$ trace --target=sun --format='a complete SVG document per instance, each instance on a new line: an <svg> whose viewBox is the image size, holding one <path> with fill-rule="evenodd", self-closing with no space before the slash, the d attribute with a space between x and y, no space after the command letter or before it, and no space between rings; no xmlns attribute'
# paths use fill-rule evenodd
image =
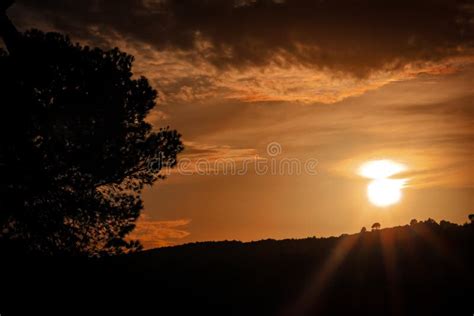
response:
<svg viewBox="0 0 474 316"><path fill-rule="evenodd" d="M367 195L371 203L377 206L382 207L386 207L397 203L401 200L402 194L401 190L405 181L403 180L385 179L377 179L370 182L367 188Z"/></svg>
<svg viewBox="0 0 474 316"><path fill-rule="evenodd" d="M381 207L386 207L398 203L402 197L402 189L406 183L406 179L390 179L390 177L407 169L405 165L389 160L378 160L365 163L359 170L359 174L367 178L374 179L368 184L367 191L367 195L370 202L376 206Z"/></svg>

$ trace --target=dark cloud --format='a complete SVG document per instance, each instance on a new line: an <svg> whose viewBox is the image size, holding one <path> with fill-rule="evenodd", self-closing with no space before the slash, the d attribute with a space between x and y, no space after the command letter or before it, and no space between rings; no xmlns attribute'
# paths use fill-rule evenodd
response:
<svg viewBox="0 0 474 316"><path fill-rule="evenodd" d="M95 29L120 35L129 41L136 41L149 44L159 50L170 49L188 51L199 57L204 57L220 68L258 66L274 63L284 65L288 63L335 70L363 76L374 70L399 68L409 63L433 61L456 55L465 55L474 45L474 1L438 0L333 0L329 1L303 0L234 0L85 0L81 1L65 0L24 0L18 2L15 14L19 19L32 12L55 28L69 33L80 38L93 37ZM33 27L34 22L22 20L22 25Z"/></svg>

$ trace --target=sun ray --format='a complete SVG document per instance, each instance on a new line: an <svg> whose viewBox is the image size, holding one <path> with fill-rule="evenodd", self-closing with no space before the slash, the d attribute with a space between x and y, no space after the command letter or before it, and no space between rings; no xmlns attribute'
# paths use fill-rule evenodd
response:
<svg viewBox="0 0 474 316"><path fill-rule="evenodd" d="M389 289L390 306L392 309L392 315L402 315L403 308L403 304L402 297L400 294L399 274L398 271L396 245L398 236L396 234L392 229L391 231L387 231L382 234L379 234L379 240L382 252L384 266Z"/></svg>
<svg viewBox="0 0 474 316"><path fill-rule="evenodd" d="M361 236L349 236L340 239L326 259L319 270L314 273L309 279L308 283L296 302L287 309L282 315L303 315L307 313L308 309L317 307L321 303L319 299L328 283L338 268L343 262L359 240Z"/></svg>

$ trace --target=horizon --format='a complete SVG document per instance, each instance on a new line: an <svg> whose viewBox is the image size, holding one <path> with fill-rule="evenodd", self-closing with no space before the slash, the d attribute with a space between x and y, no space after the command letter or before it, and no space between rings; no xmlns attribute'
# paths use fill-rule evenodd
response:
<svg viewBox="0 0 474 316"><path fill-rule="evenodd" d="M333 235L319 236L321 235L305 236L296 238L292 237L282 238L266 238L251 240L226 239L222 240L207 240L193 241L182 243L163 245L158 247L152 248L146 248L143 250L144 252L153 250L157 250L161 248L171 248L175 247L192 245L196 244L217 243L224 243L228 242L232 243L234 242L243 244L260 243L258 242L273 241L277 242L284 241L303 241L309 239L328 239L348 237L363 234L374 233L378 233L385 230L390 230L398 228L410 228L413 224L409 223L397 225L395 226L385 227L381 224L380 228L375 229L370 227L375 223L371 225L363 226L356 232L343 232L338 235ZM415 225L419 224L423 224L433 220L436 222L436 225L441 225L440 223L444 221L445 222L456 225L460 227L470 225L472 224L467 220L461 223L454 223L446 220L442 220L438 221L432 218L428 218L423 220L417 220ZM364 228L366 228L366 231L360 231Z"/></svg>

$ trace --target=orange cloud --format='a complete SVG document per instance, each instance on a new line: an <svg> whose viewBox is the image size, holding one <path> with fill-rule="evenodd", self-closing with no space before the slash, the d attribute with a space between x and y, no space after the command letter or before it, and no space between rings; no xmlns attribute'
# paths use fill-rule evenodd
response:
<svg viewBox="0 0 474 316"><path fill-rule="evenodd" d="M164 170L162 174L166 175L177 174L188 176L196 174L207 175L236 174L245 170L240 168L240 164L246 161L251 162L256 159L260 159L256 150L251 148L237 148L225 145L208 145L188 141L184 143L185 147L185 151L180 155L177 166L171 169Z"/></svg>
<svg viewBox="0 0 474 316"><path fill-rule="evenodd" d="M137 58L134 69L136 75L145 75L159 92L158 102L162 104L181 103L204 103L209 101L226 99L244 102L275 102L318 103L332 104L350 97L359 96L369 91L377 89L393 82L413 79L422 74L442 75L454 72L474 62L474 52L464 50L462 55L443 58L435 61L410 61L400 67L393 64L387 64L363 76L308 64L301 64L284 54L276 54L268 64L256 65L240 68L219 68L201 52L189 52L178 50L156 50L150 45L128 42L124 39L114 38L110 45L117 45ZM102 38L108 38L105 33Z"/></svg>
<svg viewBox="0 0 474 316"><path fill-rule="evenodd" d="M144 213L137 222L137 227L128 238L133 239L139 239L146 249L152 248L163 247L173 245L180 240L189 236L190 234L185 228L191 223L191 219L182 219L167 221L154 220L150 218Z"/></svg>
<svg viewBox="0 0 474 316"><path fill-rule="evenodd" d="M160 93L159 103L207 102L211 99L229 99L247 102L282 101L305 103L334 103L381 87L391 82L410 79L424 73L436 74L454 71L467 63L473 63L473 12L471 1L442 0L434 2L418 0L402 3L392 0L380 4L372 1L349 1L345 0L323 1L304 0L298 1L222 0L181 2L173 0L163 1L124 1L119 7L112 2L88 0L79 3L54 0L43 2L25 0L11 13L22 27L41 26L66 32L85 43L107 47L117 46L137 57L133 73L148 76Z"/></svg>

